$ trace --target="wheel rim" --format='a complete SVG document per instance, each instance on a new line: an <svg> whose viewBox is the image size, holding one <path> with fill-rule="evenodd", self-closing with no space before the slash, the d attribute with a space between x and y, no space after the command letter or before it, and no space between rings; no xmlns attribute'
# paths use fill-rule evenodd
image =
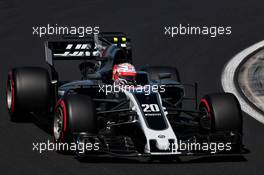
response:
<svg viewBox="0 0 264 175"><path fill-rule="evenodd" d="M62 138L63 130L63 112L61 108L58 108L58 109L55 115L54 120L54 125L53 129L54 137L56 141L61 139Z"/></svg>
<svg viewBox="0 0 264 175"><path fill-rule="evenodd" d="M207 115L208 116L210 116L210 114L206 106L203 106L201 109L201 111Z"/></svg>
<svg viewBox="0 0 264 175"><path fill-rule="evenodd" d="M11 83L9 79L8 83L7 92L7 101L8 109L10 110L11 109L12 97L12 92L11 94L12 90Z"/></svg>
<svg viewBox="0 0 264 175"><path fill-rule="evenodd" d="M13 102L14 104L13 99L13 92L12 81L9 77L7 88L7 96L6 97L8 109L9 111L14 112L12 110Z"/></svg>
<svg viewBox="0 0 264 175"><path fill-rule="evenodd" d="M200 120L200 125L203 127L201 128L208 130L206 131L210 131L212 128L212 121L211 114L208 109L208 106L204 104L202 104L200 108L200 110L204 115Z"/></svg>

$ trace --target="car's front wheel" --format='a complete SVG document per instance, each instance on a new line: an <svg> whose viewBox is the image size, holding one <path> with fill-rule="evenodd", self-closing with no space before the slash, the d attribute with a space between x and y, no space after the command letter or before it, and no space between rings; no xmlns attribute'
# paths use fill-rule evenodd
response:
<svg viewBox="0 0 264 175"><path fill-rule="evenodd" d="M54 138L56 142L65 142L69 143L74 141L74 133L81 133L96 134L97 132L97 120L95 108L94 104L90 96L78 94L73 94L75 95L70 95L62 98L58 103L55 110L53 128L53 132Z"/></svg>
<svg viewBox="0 0 264 175"><path fill-rule="evenodd" d="M237 99L233 94L229 93L220 93L216 94L211 94L207 95L203 98L202 98L199 106L199 110L203 112L205 114L202 119L204 122L204 118L206 120L207 126L202 128L207 128L207 129L210 133L223 132L230 132L230 136L235 135L237 136L234 142L234 149L240 148L242 144L242 140L243 122L242 113L240 105Z"/></svg>

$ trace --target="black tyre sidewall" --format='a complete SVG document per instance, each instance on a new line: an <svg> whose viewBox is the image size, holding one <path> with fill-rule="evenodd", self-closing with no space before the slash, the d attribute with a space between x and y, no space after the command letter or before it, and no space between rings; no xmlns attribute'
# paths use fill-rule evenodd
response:
<svg viewBox="0 0 264 175"><path fill-rule="evenodd" d="M68 143L73 142L74 133L85 133L92 134L92 135L97 133L97 122L96 113L93 101L92 100L90 96L78 94L73 94L75 95L70 95L62 98L58 103L56 109L61 108L66 114L65 116L66 120L66 122L64 118L63 123L63 127L65 124L65 128L63 131L63 137L56 141L58 142L66 142Z"/></svg>
<svg viewBox="0 0 264 175"><path fill-rule="evenodd" d="M22 68L16 68L11 70L8 76L8 81L12 81L14 91L13 96L14 100L14 104L13 110L9 110L10 115L12 120L13 119L23 115L29 112L48 112L50 106L51 96L51 84L48 71L46 69L39 67L24 67Z"/></svg>
<svg viewBox="0 0 264 175"><path fill-rule="evenodd" d="M221 93L217 94L211 94L207 95L202 99L205 99L208 103L210 109L211 121L211 132L218 131L228 130L233 131L237 131L242 134L243 119L240 105L237 99L233 94L229 93Z"/></svg>

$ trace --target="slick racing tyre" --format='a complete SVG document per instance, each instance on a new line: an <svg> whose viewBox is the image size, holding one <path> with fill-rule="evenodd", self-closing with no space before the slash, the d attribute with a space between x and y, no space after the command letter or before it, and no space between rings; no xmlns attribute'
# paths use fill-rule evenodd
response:
<svg viewBox="0 0 264 175"><path fill-rule="evenodd" d="M8 75L7 88L7 95L6 93L8 111L9 111L12 120L17 121L22 119L23 114L30 112L47 112L49 109L51 98L50 100L51 94L51 84L48 72L46 69L38 67L24 67L22 68L16 68L11 70Z"/></svg>
<svg viewBox="0 0 264 175"><path fill-rule="evenodd" d="M211 118L211 131L212 131L233 130L242 133L242 114L240 105L238 101L234 95L230 93L224 93L220 94L213 94L207 95L202 99L200 104L199 106L200 110L204 110L208 113Z"/></svg>
<svg viewBox="0 0 264 175"><path fill-rule="evenodd" d="M208 128L210 133L213 133L221 131L228 132L235 138L232 144L233 144L232 149L234 151L240 151L241 149L242 143L242 139L243 121L241 108L239 103L237 99L233 94L229 93L222 93L218 94L213 94L207 95L203 98L202 98L199 106L199 110L204 112L207 114L202 118L206 117L209 124Z"/></svg>
<svg viewBox="0 0 264 175"><path fill-rule="evenodd" d="M73 142L74 133L83 133L96 134L97 130L97 121L95 107L91 97L90 97L86 95L77 94L73 94L62 98L63 99L59 100L55 110L54 119L53 129L53 133L55 141L56 142L68 143Z"/></svg>
<svg viewBox="0 0 264 175"><path fill-rule="evenodd" d="M143 67L141 70L146 72L150 75L149 76L150 81L155 81L160 80L160 74L169 73L171 76L167 78L166 79L166 80L170 80L179 82L181 81L179 73L177 69L173 67L159 66L145 66L147 67Z"/></svg>

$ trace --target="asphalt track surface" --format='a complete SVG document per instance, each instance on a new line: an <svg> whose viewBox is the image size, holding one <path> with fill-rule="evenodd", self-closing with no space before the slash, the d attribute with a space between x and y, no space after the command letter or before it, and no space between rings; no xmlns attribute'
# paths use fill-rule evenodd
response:
<svg viewBox="0 0 264 175"><path fill-rule="evenodd" d="M152 163L143 160L117 159L103 159L93 162L80 162L69 155L62 155L55 152L48 152L41 154L32 151L32 142L45 141L52 138L46 132L36 125L30 122L20 123L12 123L9 119L5 104L4 94L7 72L12 67L29 65L34 66L44 65L44 56L43 39L32 35L32 26L58 23L62 25L99 25L102 31L124 31L133 39L134 53L134 61L137 66L149 64L154 65L174 65L178 67L183 80L187 82L199 82L199 97L206 93L222 91L220 80L222 68L229 59L241 50L263 39L263 5L263 1L222 1L214 2L210 0L200 1L189 0L171 1L145 1L135 2L96 0L86 1L63 1L59 2L51 0L36 2L38 1L0 0L0 48L1 66L0 70L2 99L1 98L0 135L1 140L0 147L0 168L1 174L82 174L134 174L215 174L263 174L264 142L263 136L264 126L244 113L244 143L251 152L243 157L221 157L188 159L181 162L165 163L156 162ZM232 25L232 35L224 37L214 38L203 36L185 36L173 38L168 38L163 35L165 25L176 25L180 23L195 25ZM70 75L73 67L69 66L65 76Z"/></svg>

